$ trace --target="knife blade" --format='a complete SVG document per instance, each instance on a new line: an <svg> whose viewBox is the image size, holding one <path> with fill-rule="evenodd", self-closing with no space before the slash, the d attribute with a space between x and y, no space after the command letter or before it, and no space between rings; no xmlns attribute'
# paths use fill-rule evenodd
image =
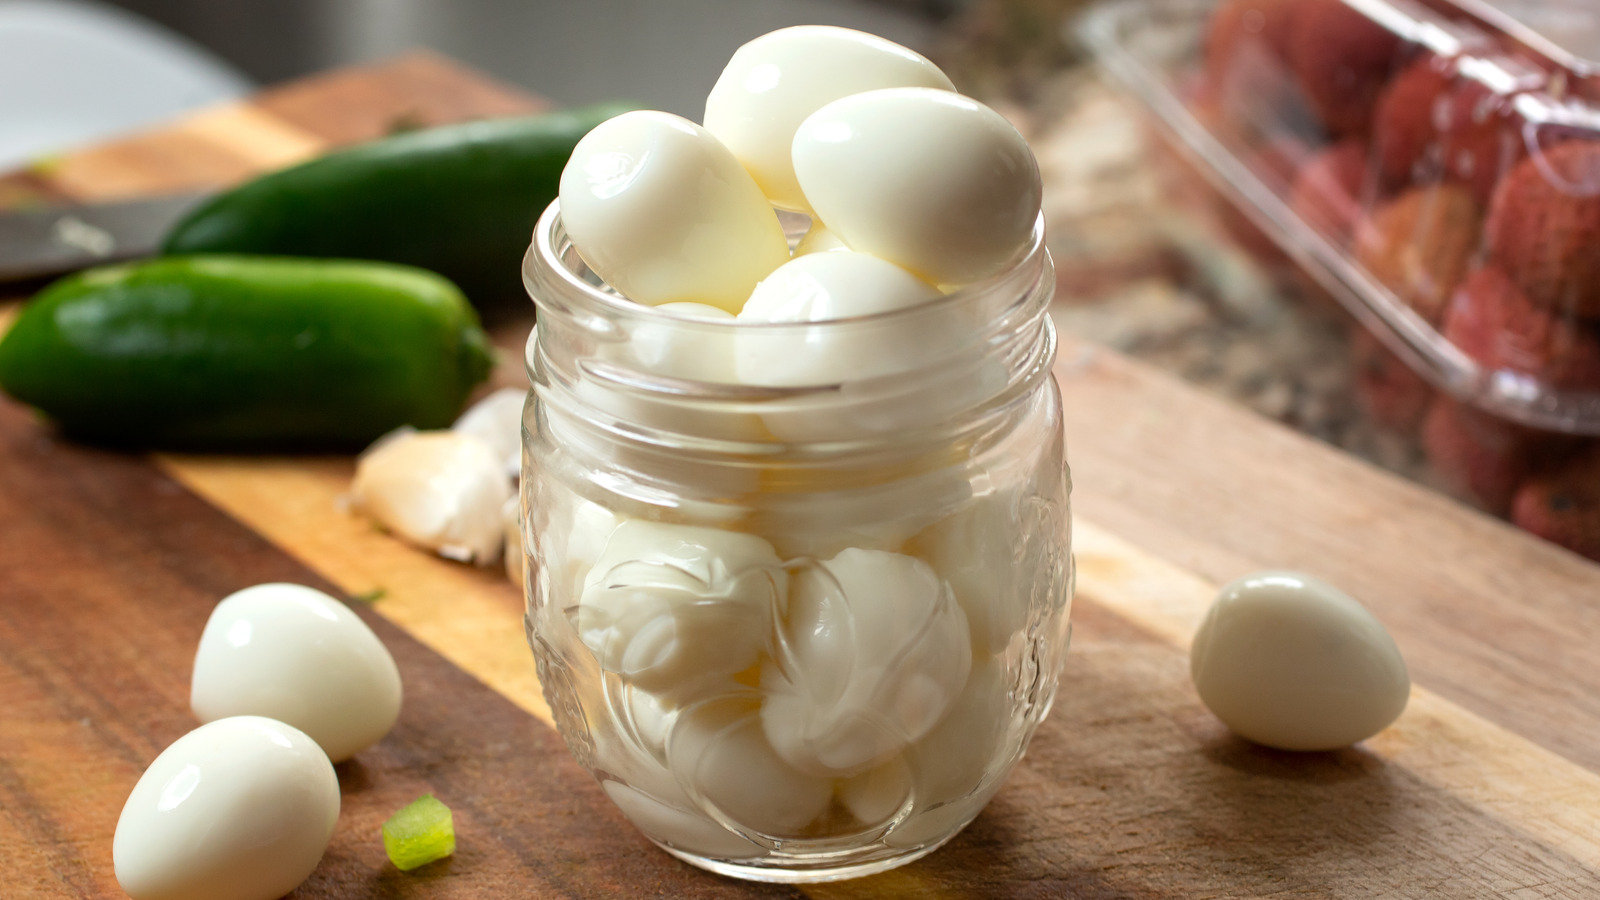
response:
<svg viewBox="0 0 1600 900"><path fill-rule="evenodd" d="M103 263L153 254L171 226L210 195L203 193L190 193L122 202L39 208L22 211L0 212L0 283L55 275Z"/></svg>

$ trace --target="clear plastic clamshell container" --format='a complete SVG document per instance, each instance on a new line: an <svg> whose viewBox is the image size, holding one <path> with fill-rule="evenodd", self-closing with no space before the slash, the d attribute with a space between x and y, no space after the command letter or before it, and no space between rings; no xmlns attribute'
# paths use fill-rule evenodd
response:
<svg viewBox="0 0 1600 900"><path fill-rule="evenodd" d="M1573 434L1600 435L1600 61L1600 3L1590 0L1291 0L1105 0L1077 23L1078 34L1112 76L1134 92L1208 177L1312 276L1420 375L1458 400L1520 425Z"/></svg>

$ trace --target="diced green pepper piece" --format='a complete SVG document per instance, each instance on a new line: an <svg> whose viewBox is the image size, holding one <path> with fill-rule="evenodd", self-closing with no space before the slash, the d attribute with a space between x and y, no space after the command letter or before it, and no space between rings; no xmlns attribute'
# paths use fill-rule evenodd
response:
<svg viewBox="0 0 1600 900"><path fill-rule="evenodd" d="M388 857L401 870L408 871L452 855L456 846L452 811L430 793L421 797L398 811L382 825L383 840Z"/></svg>

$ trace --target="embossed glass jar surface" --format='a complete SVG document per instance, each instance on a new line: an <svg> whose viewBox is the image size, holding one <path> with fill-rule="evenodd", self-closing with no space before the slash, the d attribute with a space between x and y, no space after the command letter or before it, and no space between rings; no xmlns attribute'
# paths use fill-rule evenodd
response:
<svg viewBox="0 0 1600 900"><path fill-rule="evenodd" d="M534 389L524 416L523 510L528 632L547 699L570 749L632 823L664 849L694 864L735 877L774 881L830 880L880 871L927 854L965 826L994 794L1051 705L1068 641L1072 569L1067 475L1048 306L1054 274L1037 225L1031 245L1000 275L914 309L819 324L753 324L677 318L618 298L583 265L552 206L539 222L523 274L540 315L526 358ZM782 387L752 386L767 365L804 373L807 354L842 353L852 376L814 383L785 374Z"/></svg>

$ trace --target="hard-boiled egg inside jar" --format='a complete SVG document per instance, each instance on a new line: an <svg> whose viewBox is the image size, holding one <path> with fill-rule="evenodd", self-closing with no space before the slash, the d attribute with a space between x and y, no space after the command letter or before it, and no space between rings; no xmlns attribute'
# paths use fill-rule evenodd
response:
<svg viewBox="0 0 1600 900"><path fill-rule="evenodd" d="M1014 763L1046 708L1064 651L1071 579L1066 470L1047 307L1055 280L1043 242L1038 171L1024 140L997 113L961 94L931 62L904 47L849 29L800 27L757 38L737 52L708 98L704 127L661 113L629 113L594 130L573 153L558 200L541 218L523 271L541 321L527 353L532 384L523 472L530 636L563 735L621 809L651 839L687 861L734 877L799 883L879 872L932 851L974 817Z"/></svg>

